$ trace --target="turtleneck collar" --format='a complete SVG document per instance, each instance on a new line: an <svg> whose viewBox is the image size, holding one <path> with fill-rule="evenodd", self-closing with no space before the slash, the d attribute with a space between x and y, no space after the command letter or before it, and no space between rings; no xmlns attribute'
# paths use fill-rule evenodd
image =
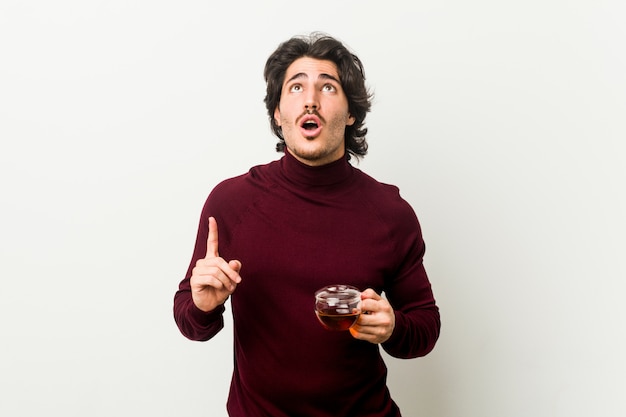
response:
<svg viewBox="0 0 626 417"><path fill-rule="evenodd" d="M298 160L285 149L284 155L280 161L281 170L286 179L294 183L307 186L328 186L343 182L351 176L353 172L353 166L348 162L347 155L338 160L322 166L310 166L303 163Z"/></svg>

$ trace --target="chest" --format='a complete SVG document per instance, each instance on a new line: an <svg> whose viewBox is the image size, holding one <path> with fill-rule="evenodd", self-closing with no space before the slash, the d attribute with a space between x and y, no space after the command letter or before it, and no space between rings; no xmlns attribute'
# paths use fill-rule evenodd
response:
<svg viewBox="0 0 626 417"><path fill-rule="evenodd" d="M298 292L309 294L326 285L340 283L353 285L362 290L366 288L382 289L386 275L391 274L397 262L393 242L386 227L367 203L358 200L310 201L278 195L251 205L232 228L233 233L227 247L228 257L242 261L248 289L258 294L263 293L269 288L279 286Z"/></svg>

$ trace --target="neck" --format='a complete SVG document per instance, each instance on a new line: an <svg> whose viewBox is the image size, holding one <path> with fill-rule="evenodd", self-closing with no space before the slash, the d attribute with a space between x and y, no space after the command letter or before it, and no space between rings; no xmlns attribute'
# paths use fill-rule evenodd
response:
<svg viewBox="0 0 626 417"><path fill-rule="evenodd" d="M308 165L295 157L292 153L285 151L285 155L281 161L284 175L292 182L302 185L313 186L326 186L343 182L351 176L353 169L345 156L332 162L322 165L316 166Z"/></svg>

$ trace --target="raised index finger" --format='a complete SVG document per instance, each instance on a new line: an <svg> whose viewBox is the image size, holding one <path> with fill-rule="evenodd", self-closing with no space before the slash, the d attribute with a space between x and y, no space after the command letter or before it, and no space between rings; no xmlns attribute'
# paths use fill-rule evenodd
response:
<svg viewBox="0 0 626 417"><path fill-rule="evenodd" d="M214 217L209 217L209 229L207 241L207 247L206 258L211 258L219 256L218 251L218 230L217 223Z"/></svg>

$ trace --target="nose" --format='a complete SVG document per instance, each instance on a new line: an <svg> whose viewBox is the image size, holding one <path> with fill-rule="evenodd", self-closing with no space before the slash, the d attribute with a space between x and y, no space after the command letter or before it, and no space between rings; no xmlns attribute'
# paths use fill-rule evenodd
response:
<svg viewBox="0 0 626 417"><path fill-rule="evenodd" d="M319 110L319 101L317 93L318 92L314 90L316 89L309 89L305 98L304 106L307 111Z"/></svg>

